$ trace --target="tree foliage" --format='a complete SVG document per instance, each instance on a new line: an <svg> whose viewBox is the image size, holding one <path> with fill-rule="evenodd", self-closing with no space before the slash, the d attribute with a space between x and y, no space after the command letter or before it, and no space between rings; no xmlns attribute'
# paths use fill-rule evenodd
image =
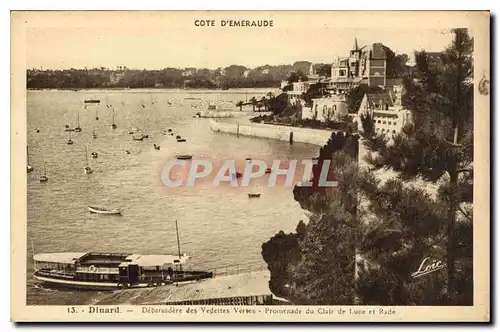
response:
<svg viewBox="0 0 500 332"><path fill-rule="evenodd" d="M447 295L449 303L462 304L472 304L472 208L469 203L472 197L473 123L472 49L473 41L469 36L466 29L454 29L455 37L453 43L443 53L438 63L431 63L424 52L416 52L417 71L405 80L406 95L403 101L405 106L414 111L414 124L408 126L389 144L388 140L380 136L368 141L367 147L378 154L366 160L377 168L390 168L399 172L402 178L420 178L437 183L439 187L437 200L446 216L441 218L439 222L445 225L445 253L447 269ZM458 286L467 290L466 295L458 291Z"/></svg>
<svg viewBox="0 0 500 332"><path fill-rule="evenodd" d="M301 81L303 82L308 81L308 77L303 72L299 70L299 71L291 71L287 78L287 81L289 84L294 83Z"/></svg>
<svg viewBox="0 0 500 332"><path fill-rule="evenodd" d="M290 266L297 263L301 255L299 243L306 237L306 226L301 220L296 228L296 233L287 234L282 231L279 232L268 241L262 245L262 256L264 260L268 265L271 276L269 283L270 288L273 293L279 296L287 297L289 295L287 287L290 281Z"/></svg>
<svg viewBox="0 0 500 332"><path fill-rule="evenodd" d="M336 171L335 166L331 163L334 153L342 151L352 158L357 158L358 148L358 136L341 132L333 132L328 142L320 149L318 158L316 159L317 163L313 166L311 180L312 186L295 186L293 191L295 200L298 201L302 208L312 212L322 213L327 207L331 198L330 194L333 188L325 187L319 185L321 173L325 163L330 163L326 179L330 181L336 180Z"/></svg>
<svg viewBox="0 0 500 332"><path fill-rule="evenodd" d="M328 194L331 198L328 205L324 207L322 213L314 213L310 219L304 241L301 243L302 255L297 265L293 266L292 272L293 280L291 287L292 298L299 304L320 304L324 305L345 304L352 304L354 300L355 268L355 254L358 238L358 232L359 228L357 215L357 189L358 173L355 159L340 151L333 154L331 168L335 172L338 185Z"/></svg>
<svg viewBox="0 0 500 332"><path fill-rule="evenodd" d="M349 113L357 113L361 104L363 98L366 93L380 93L384 91L383 89L377 86L370 86L366 84L361 84L356 87L350 90L347 96L347 104Z"/></svg>

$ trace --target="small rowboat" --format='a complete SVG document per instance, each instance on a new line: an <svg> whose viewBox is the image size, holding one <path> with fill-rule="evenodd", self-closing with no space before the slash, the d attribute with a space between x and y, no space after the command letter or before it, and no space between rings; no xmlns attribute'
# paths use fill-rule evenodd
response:
<svg viewBox="0 0 500 332"><path fill-rule="evenodd" d="M262 195L259 193L249 193L248 196L250 198L258 198Z"/></svg>
<svg viewBox="0 0 500 332"><path fill-rule="evenodd" d="M141 134L137 134L133 136L133 140L142 141L144 138L145 137Z"/></svg>
<svg viewBox="0 0 500 332"><path fill-rule="evenodd" d="M187 160L192 159L193 156L191 155L177 155L176 158L182 160Z"/></svg>
<svg viewBox="0 0 500 332"><path fill-rule="evenodd" d="M113 215L117 214L121 214L121 210L117 209L109 209L98 207L92 206L88 206L88 208L89 212L99 214Z"/></svg>
<svg viewBox="0 0 500 332"><path fill-rule="evenodd" d="M178 142L186 142L186 139L181 138L179 139L175 140Z"/></svg>

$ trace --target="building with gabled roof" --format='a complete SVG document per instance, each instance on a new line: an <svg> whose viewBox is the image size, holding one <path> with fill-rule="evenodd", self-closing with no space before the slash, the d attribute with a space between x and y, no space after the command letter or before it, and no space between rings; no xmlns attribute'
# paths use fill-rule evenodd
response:
<svg viewBox="0 0 500 332"><path fill-rule="evenodd" d="M385 89L386 83L386 78L387 56L384 46L380 43L376 43L359 48L357 38L355 38L353 47L350 53L349 57L338 57L333 61L331 71L331 79L329 82L329 88L344 93L360 84L366 84L370 86L379 86Z"/></svg>

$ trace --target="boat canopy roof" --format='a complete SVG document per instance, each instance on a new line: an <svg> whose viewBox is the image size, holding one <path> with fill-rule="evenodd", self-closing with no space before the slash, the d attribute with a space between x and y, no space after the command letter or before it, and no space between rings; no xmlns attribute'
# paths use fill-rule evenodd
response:
<svg viewBox="0 0 500 332"><path fill-rule="evenodd" d="M189 258L189 256L185 254L180 257L176 255L148 255L132 254L126 258L125 262L123 262L118 266L122 267L130 265L136 265L144 267L160 266L169 265L179 264L184 264Z"/></svg>
<svg viewBox="0 0 500 332"><path fill-rule="evenodd" d="M33 260L39 262L61 263L66 264L74 264L76 260L80 259L83 256L87 254L88 253L76 253L66 252L64 253L44 253L36 254L33 256Z"/></svg>
<svg viewBox="0 0 500 332"><path fill-rule="evenodd" d="M72 264L78 263L83 264L116 264L122 267L130 265L137 265L145 267L162 266L167 265L184 264L190 258L186 253L180 257L176 255L145 255L137 254L115 253L101 253L87 252L81 253L66 252L62 253L42 253L33 255L33 260L37 262Z"/></svg>

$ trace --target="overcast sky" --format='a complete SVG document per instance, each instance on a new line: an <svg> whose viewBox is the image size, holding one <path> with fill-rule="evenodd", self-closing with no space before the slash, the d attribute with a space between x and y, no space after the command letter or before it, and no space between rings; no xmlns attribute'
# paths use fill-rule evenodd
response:
<svg viewBox="0 0 500 332"><path fill-rule="evenodd" d="M126 66L130 68L158 69L168 67L199 67L214 68L237 64L252 67L267 64L289 64L299 60L330 63L335 56L347 56L356 36L360 46L375 42L381 42L398 53L407 53L410 57L414 50L441 51L452 41L450 29L441 28L431 29L417 27L407 28L384 28L380 29L368 28L340 28L317 23L283 24L279 17L274 19L274 28L223 28L219 27L203 28L194 26L194 18L185 18L184 24L169 24L152 26L136 24L132 21L124 23L99 27L44 27L27 29L27 55L26 62L28 68L81 68Z"/></svg>

